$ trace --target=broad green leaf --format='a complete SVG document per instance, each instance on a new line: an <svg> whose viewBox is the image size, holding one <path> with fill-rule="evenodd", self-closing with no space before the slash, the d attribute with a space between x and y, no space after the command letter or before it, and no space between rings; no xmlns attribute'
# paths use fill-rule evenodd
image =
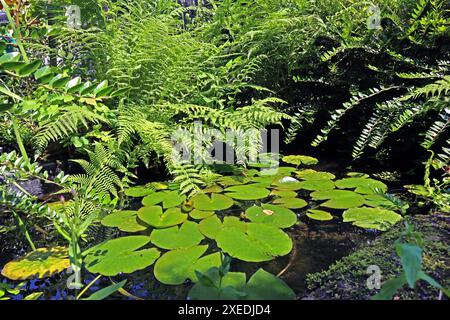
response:
<svg viewBox="0 0 450 320"><path fill-rule="evenodd" d="M42 64L41 60L34 60L33 62L27 63L22 67L17 70L17 74L22 77L28 76L32 74L37 70L39 69Z"/></svg>
<svg viewBox="0 0 450 320"><path fill-rule="evenodd" d="M227 226L222 228L216 236L217 246L232 257L245 261L252 262L257 262L268 261L280 256L287 255L292 249L292 241L289 236L277 227L270 225L258 223L241 223L240 226Z"/></svg>
<svg viewBox="0 0 450 320"><path fill-rule="evenodd" d="M241 200L257 200L265 198L269 196L270 192L269 190L261 187L251 187L247 185L243 186L233 186L226 189L225 188L226 195L234 199Z"/></svg>
<svg viewBox="0 0 450 320"><path fill-rule="evenodd" d="M333 181L329 180L306 180L299 183L301 189L312 191L318 191L331 190L335 188L335 185Z"/></svg>
<svg viewBox="0 0 450 320"><path fill-rule="evenodd" d="M370 178L364 177L350 177L352 178L347 178L335 181L336 186L341 189L355 189L355 192L363 194L373 194L375 188L382 192L386 192L388 188L383 182L375 180Z"/></svg>
<svg viewBox="0 0 450 320"><path fill-rule="evenodd" d="M360 207L362 208L352 208L345 211L343 215L343 222L352 222L353 225L358 226L363 228L376 229L383 231L387 230L391 226L398 222L398 221L402 220L402 216L392 211L386 209L378 208Z"/></svg>
<svg viewBox="0 0 450 320"><path fill-rule="evenodd" d="M307 206L308 204L305 200L298 198L278 198L272 201L274 202L271 203L278 205L291 209L299 209Z"/></svg>
<svg viewBox="0 0 450 320"><path fill-rule="evenodd" d="M382 286L380 292L373 296L371 300L391 300L394 294L407 283L406 278L404 273L402 273L402 274L385 282Z"/></svg>
<svg viewBox="0 0 450 320"><path fill-rule="evenodd" d="M397 253L401 260L406 280L410 288L414 288L416 283L420 278L420 273L422 266L422 249L416 245L405 243L397 243L396 246Z"/></svg>
<svg viewBox="0 0 450 320"><path fill-rule="evenodd" d="M318 164L318 159L309 156L299 155L291 155L287 156L284 156L282 159L283 162L295 165L296 166L298 166L302 164L307 166L314 165Z"/></svg>
<svg viewBox="0 0 450 320"><path fill-rule="evenodd" d="M176 226L170 228L164 229L156 229L152 231L151 236L151 242L155 245L163 249L177 249L191 247L199 244L204 238L201 232L199 231L197 223L189 221L187 221L182 224L180 228Z"/></svg>
<svg viewBox="0 0 450 320"><path fill-rule="evenodd" d="M148 207L143 207L138 210L138 216L140 220L153 227L158 228L165 228L174 226L183 223L187 218L187 214L181 213L181 209L177 208L170 208L163 212L163 209L159 206L150 206Z"/></svg>
<svg viewBox="0 0 450 320"><path fill-rule="evenodd" d="M205 272L212 267L217 267L221 265L220 253L216 253L202 257L201 256L205 253L208 248L207 244L202 246L197 246L169 251L161 256L156 263L154 269L154 274L157 280L165 284L172 285L180 285L188 279L190 279L195 282L197 281L195 271Z"/></svg>
<svg viewBox="0 0 450 320"><path fill-rule="evenodd" d="M125 195L129 196L130 197L144 197L149 195L155 193L155 189L151 187L143 186L134 186L136 187L132 187L125 190Z"/></svg>
<svg viewBox="0 0 450 320"><path fill-rule="evenodd" d="M204 211L196 209L193 209L193 210L189 212L189 216L194 219L199 220L201 220L209 217L215 214L215 212L213 211Z"/></svg>
<svg viewBox="0 0 450 320"><path fill-rule="evenodd" d="M162 203L162 204L164 208L168 208L175 207L180 205L186 200L185 196L178 193L178 191L160 191L151 194L142 199L142 204L145 206L151 206Z"/></svg>
<svg viewBox="0 0 450 320"><path fill-rule="evenodd" d="M322 191L316 191L310 194L313 200L329 200L321 204L321 206L336 209L346 209L356 207L363 205L365 200L363 196L359 194L352 191L344 190L326 190Z"/></svg>
<svg viewBox="0 0 450 320"><path fill-rule="evenodd" d="M293 198L297 197L297 193L295 191L289 190L272 190L271 192L271 196L272 195L283 198Z"/></svg>
<svg viewBox="0 0 450 320"><path fill-rule="evenodd" d="M315 220L324 221L328 221L333 219L333 217L329 212L321 210L311 209L307 211L306 215L310 218Z"/></svg>
<svg viewBox="0 0 450 320"><path fill-rule="evenodd" d="M98 273L107 276L114 276L120 273L131 273L135 271L143 269L151 265L159 258L160 254L159 250L155 248L140 249L151 241L149 236L128 236L106 241L87 250L82 254L85 255L84 261L86 268L93 273Z"/></svg>
<svg viewBox="0 0 450 320"><path fill-rule="evenodd" d="M303 180L331 180L335 179L335 175L331 173L318 171L311 169L303 169L305 170L297 171L295 175L299 178Z"/></svg>
<svg viewBox="0 0 450 320"><path fill-rule="evenodd" d="M227 209L233 206L234 202L230 197L223 195L214 193L209 196L205 194L201 193L195 196L191 199L194 208L199 210L206 211L218 211Z"/></svg>
<svg viewBox="0 0 450 320"><path fill-rule="evenodd" d="M50 248L40 248L27 254L19 259L9 262L5 265L1 273L3 276L12 280L23 280L37 278L39 279L48 277L61 272L68 268L70 265L67 248L61 247L54 247Z"/></svg>
<svg viewBox="0 0 450 320"><path fill-rule="evenodd" d="M116 227L125 232L137 232L141 231L146 230L149 226L138 220L137 211L125 210L127 211L117 211L113 213L108 215L102 219L101 223L105 226L110 227Z"/></svg>
<svg viewBox="0 0 450 320"><path fill-rule="evenodd" d="M252 275L247 284L245 291L247 294L246 300L294 300L296 296L292 289L283 281L277 277L266 271L260 268L257 272Z"/></svg>
<svg viewBox="0 0 450 320"><path fill-rule="evenodd" d="M208 238L213 239L215 239L219 231L221 230L222 226L222 221L215 215L212 216L207 218L203 220L199 223L199 228L200 232Z"/></svg>
<svg viewBox="0 0 450 320"><path fill-rule="evenodd" d="M225 275L220 282L220 278L218 268L212 268L207 271L207 275L213 282L213 286L206 286L200 281L195 284L189 292L188 297L194 300L239 300L246 296L244 292L246 283L246 274L239 272L230 272Z"/></svg>
<svg viewBox="0 0 450 320"><path fill-rule="evenodd" d="M262 223L272 225L281 228L287 228L293 226L297 221L297 217L295 213L289 209L284 207L275 205L267 204L263 204L260 206L253 206L248 208L245 213L246 217L253 222L258 223Z"/></svg>

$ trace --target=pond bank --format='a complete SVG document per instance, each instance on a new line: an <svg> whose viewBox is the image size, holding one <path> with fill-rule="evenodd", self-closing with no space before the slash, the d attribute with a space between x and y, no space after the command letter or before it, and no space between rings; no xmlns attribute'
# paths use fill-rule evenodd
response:
<svg viewBox="0 0 450 320"><path fill-rule="evenodd" d="M369 244L359 249L352 254L337 261L325 271L308 274L306 281L308 294L300 298L305 300L340 299L365 300L369 299L379 291L375 289L371 290L366 286L367 279L370 275L366 271L370 265L377 265L381 269L382 277L382 283L401 273L401 263L395 252L394 242L404 230L403 222L394 227ZM426 272L445 287L449 286L450 273L449 248L449 239L450 215L442 213L438 214L412 216L407 219L414 226L415 230L421 233L425 241L423 265ZM393 299L438 299L440 291L421 281L418 286L416 294L412 289L405 287L397 292Z"/></svg>

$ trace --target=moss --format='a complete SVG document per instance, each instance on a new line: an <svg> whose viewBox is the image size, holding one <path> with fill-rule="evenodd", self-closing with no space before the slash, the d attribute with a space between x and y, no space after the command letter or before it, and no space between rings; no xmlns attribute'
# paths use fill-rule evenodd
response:
<svg viewBox="0 0 450 320"><path fill-rule="evenodd" d="M380 268L382 275L382 282L388 280L401 273L402 269L400 261L395 252L394 243L404 229L403 224L400 223L369 244L362 247L352 254L338 261L324 271L307 275L306 281L309 294L303 298L310 299L370 299L379 290L368 288L366 284L367 279L370 275L365 272L370 265L376 265ZM413 216L408 219L414 226L416 231L421 233L425 240L423 267L426 272L443 285L448 287L450 270L448 258L449 239L448 241L449 216L442 215ZM416 292L406 287L398 291L396 298L403 299L436 299L440 292L422 281L418 286Z"/></svg>

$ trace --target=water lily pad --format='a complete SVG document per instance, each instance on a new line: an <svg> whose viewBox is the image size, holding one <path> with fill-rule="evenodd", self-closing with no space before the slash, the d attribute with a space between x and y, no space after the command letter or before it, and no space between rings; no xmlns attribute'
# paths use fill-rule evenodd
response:
<svg viewBox="0 0 450 320"><path fill-rule="evenodd" d="M109 227L116 227L125 232L137 232L141 231L146 230L149 226L138 220L137 211L125 210L127 211L117 211L107 216L101 221L102 225Z"/></svg>
<svg viewBox="0 0 450 320"><path fill-rule="evenodd" d="M296 176L301 179L304 180L331 180L335 179L335 175L331 173L327 172L318 171L311 169L303 169L305 170L298 171L296 172Z"/></svg>
<svg viewBox="0 0 450 320"><path fill-rule="evenodd" d="M253 222L267 224L282 228L287 228L293 226L297 221L297 217L295 213L289 209L284 207L270 204L264 204L261 206L253 206L248 208L245 213L246 217Z"/></svg>
<svg viewBox="0 0 450 320"><path fill-rule="evenodd" d="M198 228L198 223L187 221L182 224L180 228L176 226L170 228L164 229L156 229L152 231L151 236L151 242L155 245L163 249L170 249L168 250L177 249L191 247L199 244L204 238L200 232Z"/></svg>
<svg viewBox="0 0 450 320"><path fill-rule="evenodd" d="M160 259L156 262L154 269L154 274L157 280L165 284L172 285L178 285L184 283L188 278L195 282L198 281L194 271L205 272L212 267L218 267L221 263L220 253L216 253L202 257L201 256L205 253L208 248L207 244L202 246L197 246L170 251L162 255Z"/></svg>
<svg viewBox="0 0 450 320"><path fill-rule="evenodd" d="M310 194L313 200L329 200L321 204L321 206L336 209L346 209L356 207L363 205L365 200L363 196L357 193L351 191L345 190L327 190L323 191L316 191Z"/></svg>
<svg viewBox="0 0 450 320"><path fill-rule="evenodd" d="M358 226L363 228L374 229L384 231L399 221L402 220L402 216L398 214L393 211L385 209L377 208L361 207L363 208L354 208L346 210L343 215L343 222L352 222L353 225Z"/></svg>
<svg viewBox="0 0 450 320"><path fill-rule="evenodd" d="M223 190L224 189L220 186L216 184L209 186L201 191L206 194L207 193L221 193Z"/></svg>
<svg viewBox="0 0 450 320"><path fill-rule="evenodd" d="M162 203L163 207L166 208L170 208L178 206L183 203L186 199L185 195L181 195L176 191L160 191L151 194L142 199L142 204L145 206L151 206L156 205Z"/></svg>
<svg viewBox="0 0 450 320"><path fill-rule="evenodd" d="M183 223L187 218L187 214L183 214L180 208L170 208L163 212L163 209L159 206L151 206L147 207L143 207L138 210L138 216L140 220L153 227L158 228L165 228L174 226Z"/></svg>
<svg viewBox="0 0 450 320"><path fill-rule="evenodd" d="M209 196L205 194L201 193L192 198L193 207L199 210L206 211L215 211L224 210L229 208L233 206L234 202L231 198L225 195L218 194L214 193Z"/></svg>
<svg viewBox="0 0 450 320"><path fill-rule="evenodd" d="M369 178L365 177L353 177L349 178L345 178L340 180L335 181L336 186L341 189L355 189L355 192L363 194L375 194L374 189L377 189L382 192L386 192L388 188L383 182Z"/></svg>
<svg viewBox="0 0 450 320"><path fill-rule="evenodd" d="M304 207L308 205L308 204L305 200L298 198L277 198L271 203L275 204L291 209L299 209Z"/></svg>
<svg viewBox="0 0 450 320"><path fill-rule="evenodd" d="M271 191L271 195L278 196L276 197L290 198L294 198L298 195L297 194L295 191L289 190L276 190L276 189Z"/></svg>
<svg viewBox="0 0 450 320"><path fill-rule="evenodd" d="M194 300L237 300L248 295L244 292L246 284L246 274L241 272L228 272L224 277L220 277L219 272L219 268L212 268L205 273L208 278L212 282L212 286L207 286L201 283L200 281L195 284L189 292L188 297Z"/></svg>
<svg viewBox="0 0 450 320"><path fill-rule="evenodd" d="M292 164L296 166L298 166L302 164L305 165L309 166L311 165L315 165L319 163L318 159L317 159L313 157L301 155L290 155L282 158L282 161L286 163Z"/></svg>
<svg viewBox="0 0 450 320"><path fill-rule="evenodd" d="M301 183L301 182L291 177L283 177L273 182L273 186L275 186L278 188L276 189L284 190L288 190L293 191L298 190L302 188Z"/></svg>
<svg viewBox="0 0 450 320"><path fill-rule="evenodd" d="M125 195L129 196L130 197L144 197L148 195L152 194L155 192L155 188L148 186L134 186L136 187L132 187L125 190Z"/></svg>
<svg viewBox="0 0 450 320"><path fill-rule="evenodd" d="M226 253L233 257L244 261L255 262L269 261L279 256L287 255L292 249L292 241L289 236L280 229L272 225L257 223L244 223L245 229L235 226L229 227L225 227L217 234L216 239L217 245Z"/></svg>
<svg viewBox="0 0 450 320"><path fill-rule="evenodd" d="M220 184L227 187L230 186L235 186L244 184L249 182L250 180L251 179L243 176L225 176L220 178L216 181Z"/></svg>
<svg viewBox="0 0 450 320"><path fill-rule="evenodd" d="M39 279L49 277L66 269L71 265L68 256L68 252L67 248L61 247L53 247L51 248L40 248L27 254L19 259L9 262L5 265L1 273L3 276L12 280L23 280L37 278Z"/></svg>
<svg viewBox="0 0 450 320"><path fill-rule="evenodd" d="M283 281L281 279L262 269L259 269L249 280L246 286L245 291L247 294L246 300L294 300L296 296L292 289Z"/></svg>
<svg viewBox="0 0 450 320"><path fill-rule="evenodd" d="M296 169L292 167L282 167L261 170L259 173L260 176L275 176L273 177L280 176L284 176L289 175L293 172L297 170Z"/></svg>
<svg viewBox="0 0 450 320"><path fill-rule="evenodd" d="M124 273L131 273L135 271L143 269L153 264L160 255L159 249L151 248L138 250L150 242L150 237L146 236L128 236L106 241L89 249L83 253L85 256L84 261L87 269L93 273L98 273L107 276L113 276L123 272Z"/></svg>
<svg viewBox="0 0 450 320"><path fill-rule="evenodd" d="M257 200L265 198L269 196L270 192L269 190L261 187L251 187L247 185L245 186L235 186L225 189L225 192L227 192L227 195L234 199L243 200Z"/></svg>
<svg viewBox="0 0 450 320"><path fill-rule="evenodd" d="M202 234L211 239L215 239L219 231L221 230L222 226L222 221L215 215L202 220L199 224L199 229Z"/></svg>
<svg viewBox="0 0 450 320"><path fill-rule="evenodd" d="M303 189L311 191L317 191L330 190L334 189L335 186L333 181L329 180L306 180L301 182L300 183L301 189Z"/></svg>
<svg viewBox="0 0 450 320"><path fill-rule="evenodd" d="M193 210L189 212L189 216L194 219L197 220L201 220L209 217L215 214L215 212L213 211L204 211L196 209L193 209Z"/></svg>
<svg viewBox="0 0 450 320"><path fill-rule="evenodd" d="M364 195L365 201L365 205L372 207L382 207L386 209L395 209L397 208L395 204L391 201L382 195L378 194L367 194L369 195Z"/></svg>
<svg viewBox="0 0 450 320"><path fill-rule="evenodd" d="M310 209L306 214L309 218L316 220L323 221L328 221L333 219L333 217L329 212L321 210Z"/></svg>

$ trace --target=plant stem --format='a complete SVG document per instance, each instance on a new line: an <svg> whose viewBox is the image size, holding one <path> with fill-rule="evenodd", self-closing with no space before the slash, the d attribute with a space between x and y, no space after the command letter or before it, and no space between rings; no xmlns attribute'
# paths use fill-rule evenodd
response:
<svg viewBox="0 0 450 320"><path fill-rule="evenodd" d="M17 23L12 17L10 13L10 8L4 0L0 0L3 6L3 8L7 16L10 25L13 30L14 34L14 39L16 40L17 44L25 62L29 62L29 60L26 52L23 46L21 39L21 34L18 27Z"/></svg>
<svg viewBox="0 0 450 320"><path fill-rule="evenodd" d="M31 238L26 228L26 226L24 222L18 214L13 210L12 209L12 213L18 225L25 237L29 243L33 251L36 250L36 247Z"/></svg>
<svg viewBox="0 0 450 320"><path fill-rule="evenodd" d="M21 137L17 121L14 115L11 114L11 118L13 129L16 139L16 141L17 143L22 156L27 163L29 163L29 158L26 152L23 142L22 137Z"/></svg>

